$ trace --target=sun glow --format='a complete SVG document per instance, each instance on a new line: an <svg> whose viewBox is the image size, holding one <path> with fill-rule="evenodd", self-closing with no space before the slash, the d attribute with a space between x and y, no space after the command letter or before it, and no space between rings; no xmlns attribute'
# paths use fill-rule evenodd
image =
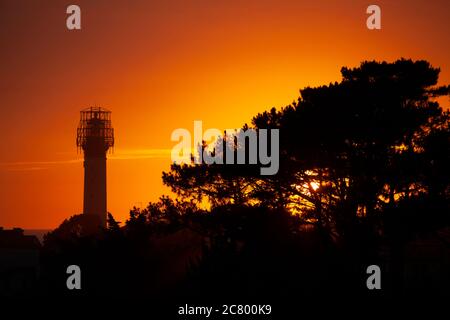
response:
<svg viewBox="0 0 450 320"><path fill-rule="evenodd" d="M319 183L315 182L310 182L309 185L315 192L318 188L319 189L320 186Z"/></svg>

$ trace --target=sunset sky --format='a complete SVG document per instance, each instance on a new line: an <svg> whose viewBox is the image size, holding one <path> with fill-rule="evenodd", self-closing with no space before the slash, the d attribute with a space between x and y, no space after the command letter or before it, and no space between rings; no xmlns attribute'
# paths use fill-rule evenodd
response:
<svg viewBox="0 0 450 320"><path fill-rule="evenodd" d="M450 84L450 1L375 1L382 9L382 30L370 31L366 27L368 1L238 0L132 0L72 0L0 0L0 227L53 228L72 215L82 212L83 180L82 154L77 152L75 141L80 109L92 106L100 106L111 110L116 139L115 151L108 159L108 208L119 221L125 221L131 207L144 205L171 191L162 185L160 174L170 166L170 149L176 144L169 139L175 128L193 130L193 120L202 120L205 128L239 128L256 114L272 107L282 107L297 99L300 87L325 84L339 80L341 66L357 66L363 60L395 60L401 57L427 60L441 69L440 84ZM66 7L74 3L81 7L82 30L69 31L66 27Z"/></svg>

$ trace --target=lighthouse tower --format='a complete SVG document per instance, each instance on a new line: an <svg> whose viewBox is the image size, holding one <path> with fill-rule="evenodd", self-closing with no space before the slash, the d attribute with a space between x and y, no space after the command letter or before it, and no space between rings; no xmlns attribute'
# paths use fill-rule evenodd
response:
<svg viewBox="0 0 450 320"><path fill-rule="evenodd" d="M84 152L84 193L83 214L96 215L101 226L106 227L107 205L106 168L106 156L109 149L114 146L114 130L111 124L111 112L103 108L95 107L91 107L80 111L80 120L77 132L77 147Z"/></svg>

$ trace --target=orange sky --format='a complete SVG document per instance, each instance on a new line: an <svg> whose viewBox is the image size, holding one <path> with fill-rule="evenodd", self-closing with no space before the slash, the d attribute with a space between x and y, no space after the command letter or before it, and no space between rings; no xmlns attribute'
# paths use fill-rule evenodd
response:
<svg viewBox="0 0 450 320"><path fill-rule="evenodd" d="M108 208L118 220L124 221L133 205L141 206L170 191L161 184L161 171L169 169L170 157L167 151L176 144L170 141L170 133L177 128L193 129L193 120L203 120L204 129L213 127L221 129L239 127L257 113L273 106L282 107L297 99L300 87L323 84L340 79L340 66L357 66L361 60L394 60L401 57L426 60L441 68L441 83L450 83L449 1L375 1L382 8L382 31L368 31L365 25L367 1L201 0L133 0L78 0L70 1L0 0L0 129L0 227L54 228L65 218L82 211L83 175L82 154L76 154L75 137L80 109L95 105L111 109L116 136L115 152L108 161ZM70 4L79 4L82 14L82 31L68 31L65 25L66 7Z"/></svg>

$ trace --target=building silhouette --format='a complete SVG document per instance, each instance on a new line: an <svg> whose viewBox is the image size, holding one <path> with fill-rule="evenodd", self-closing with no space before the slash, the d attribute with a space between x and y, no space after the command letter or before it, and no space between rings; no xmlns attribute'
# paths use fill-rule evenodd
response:
<svg viewBox="0 0 450 320"><path fill-rule="evenodd" d="M114 132L111 123L111 111L98 107L91 107L80 111L80 120L77 132L77 147L84 152L84 192L83 213L96 216L101 226L106 227L107 207L106 167L106 157L108 150L114 146Z"/></svg>
<svg viewBox="0 0 450 320"><path fill-rule="evenodd" d="M25 235L23 229L17 228L7 230L0 227L0 297L19 296L28 295L34 293L36 289L40 270L39 263L39 252L42 246L36 236L29 235Z"/></svg>

